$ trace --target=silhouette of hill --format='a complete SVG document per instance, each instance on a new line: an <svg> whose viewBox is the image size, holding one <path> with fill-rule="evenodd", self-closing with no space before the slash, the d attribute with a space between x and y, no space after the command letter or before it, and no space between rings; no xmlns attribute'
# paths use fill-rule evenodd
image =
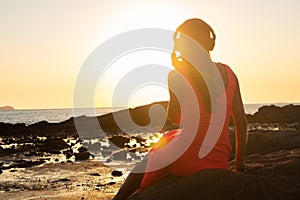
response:
<svg viewBox="0 0 300 200"><path fill-rule="evenodd" d="M0 105L0 110L15 110L15 108L11 106L3 106L1 107Z"/></svg>

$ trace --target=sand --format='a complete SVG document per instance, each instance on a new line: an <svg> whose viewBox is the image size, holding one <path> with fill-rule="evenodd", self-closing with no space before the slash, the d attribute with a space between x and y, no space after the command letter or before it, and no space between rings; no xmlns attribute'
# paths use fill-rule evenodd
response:
<svg viewBox="0 0 300 200"><path fill-rule="evenodd" d="M2 187L0 195L0 199L77 199L112 199L112 198L123 180L125 175L120 177L113 177L111 173L113 169L104 165L99 161L88 161L73 163L55 163L45 164L41 166L36 166L24 169L13 169L9 171L5 171L1 174L0 185Z"/></svg>

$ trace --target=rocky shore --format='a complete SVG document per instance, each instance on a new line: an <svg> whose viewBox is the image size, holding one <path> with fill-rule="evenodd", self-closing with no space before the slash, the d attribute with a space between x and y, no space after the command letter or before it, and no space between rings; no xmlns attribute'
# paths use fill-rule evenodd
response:
<svg viewBox="0 0 300 200"><path fill-rule="evenodd" d="M152 104L101 116L95 118L82 116L75 119L84 125L84 134L79 136L73 118L60 123L49 123L45 121L30 125L0 123L0 199L12 199L14 194L23 194L25 198L39 195L55 199L60 198L60 190L76 198L91 199L95 197L102 199L110 199L128 173L128 163L133 164L137 161L142 159L150 147L162 134L156 131L161 125L161 111L157 106L166 107L167 102L159 102ZM247 149L248 161L264 163L266 168L244 173L235 173L231 171L213 170L204 171L184 178L170 177L135 195L130 199L197 199L201 193L202 199L278 199L295 199L300 190L300 106L288 105L283 107L269 106L262 107L252 115L247 115L249 136ZM122 128L114 119L116 116L121 119L126 117L127 111L138 127L122 124ZM230 127L230 137L233 149L231 157L230 169L233 169L235 140L234 129ZM113 173L114 169L106 166L117 162L126 164L127 168L122 166ZM96 118L101 127L101 134L93 124ZM170 122L166 122L166 131L175 128ZM149 108L155 104L149 117ZM147 126L151 121L151 127ZM68 199L66 196L60 199ZM186 198L181 197L185 194ZM213 191L221 191L217 193Z"/></svg>

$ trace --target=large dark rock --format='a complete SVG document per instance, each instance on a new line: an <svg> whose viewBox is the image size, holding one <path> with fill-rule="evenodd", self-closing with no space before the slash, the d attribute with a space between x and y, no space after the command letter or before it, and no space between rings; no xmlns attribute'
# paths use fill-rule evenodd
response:
<svg viewBox="0 0 300 200"><path fill-rule="evenodd" d="M51 137L44 140L43 140L36 144L36 146L40 148L41 151L52 152L57 152L61 150L66 149L70 147L62 138L56 137Z"/></svg>
<svg viewBox="0 0 300 200"><path fill-rule="evenodd" d="M248 122L270 123L275 123L273 122L280 123L289 123L296 122L300 123L300 105L296 105L290 104L291 105L286 105L282 107L274 106L276 105L264 106L260 107L257 112L252 115L247 115L247 118Z"/></svg>
<svg viewBox="0 0 300 200"><path fill-rule="evenodd" d="M123 148L124 148L125 144L125 143L129 143L130 139L127 137L119 135L115 135L117 136L113 136L109 138L109 142L110 141L115 145L118 147Z"/></svg>
<svg viewBox="0 0 300 200"><path fill-rule="evenodd" d="M204 200L222 200L226 199L230 200L234 199L247 200L265 199L272 200L283 200L287 199L291 200L299 198L300 190L300 149L296 149L292 150L284 150L265 155L254 155L248 159L252 162L265 163L265 168L258 169L245 173L240 172L236 173L228 170L218 169L213 169L200 171L191 175L180 178L180 177L169 176L155 183L151 186L143 190L128 198L128 200L180 200L184 199L195 200L199 199ZM234 163L233 161L229 167L233 170Z"/></svg>
<svg viewBox="0 0 300 200"><path fill-rule="evenodd" d="M253 131L249 132L248 138L247 149L247 155L254 154L266 154L270 153L284 149L292 149L300 147L300 130L296 130L298 131ZM230 160L232 160L235 156L235 136L234 132L230 132L230 138L232 149L231 155L230 156Z"/></svg>
<svg viewBox="0 0 300 200"><path fill-rule="evenodd" d="M75 161L84 161L89 159L91 155L89 152L78 152L80 153L75 153L74 155L75 157Z"/></svg>

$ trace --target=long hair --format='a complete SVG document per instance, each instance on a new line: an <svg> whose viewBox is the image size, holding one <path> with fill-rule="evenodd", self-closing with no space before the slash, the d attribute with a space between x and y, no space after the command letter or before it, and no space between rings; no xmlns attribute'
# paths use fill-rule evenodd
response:
<svg viewBox="0 0 300 200"><path fill-rule="evenodd" d="M213 30L207 23L202 20L197 18L195 18L187 20L176 29L176 33L174 34L181 33L182 33L186 35L194 40L200 45L208 52L212 50L214 50L213 49L215 45L216 36ZM202 100L206 109L210 114L212 110L212 104L208 88L203 78L196 68L191 65L188 61L183 58L181 58L181 64L189 74L192 78L192 80L195 84L201 95ZM174 37L176 37L175 34Z"/></svg>

